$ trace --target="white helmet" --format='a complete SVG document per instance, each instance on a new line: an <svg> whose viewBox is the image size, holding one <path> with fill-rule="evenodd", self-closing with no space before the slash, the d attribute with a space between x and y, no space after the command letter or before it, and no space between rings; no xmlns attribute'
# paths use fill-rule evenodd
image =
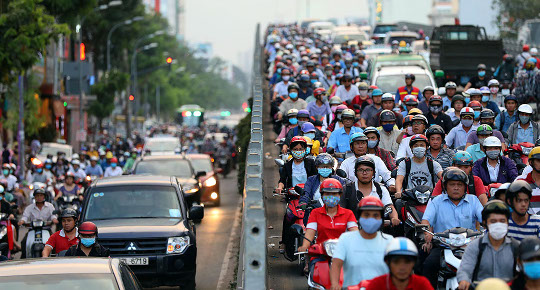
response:
<svg viewBox="0 0 540 290"><path fill-rule="evenodd" d="M80 165L80 161L77 159L73 159L71 162L72 165Z"/></svg>
<svg viewBox="0 0 540 290"><path fill-rule="evenodd" d="M538 53L538 52L537 48L531 48L530 51L529 51L532 56L536 56Z"/></svg>
<svg viewBox="0 0 540 290"><path fill-rule="evenodd" d="M392 256L410 256L416 258L418 255L418 250L416 246L410 239L403 237L398 237L391 240L386 247L384 257L385 259Z"/></svg>
<svg viewBox="0 0 540 290"><path fill-rule="evenodd" d="M518 107L518 112L521 113L525 113L532 114L533 112L533 111L532 107L528 104L523 104Z"/></svg>
<svg viewBox="0 0 540 290"><path fill-rule="evenodd" d="M500 85L498 81L499 80L493 79L491 79L488 83L488 87L494 86L498 86Z"/></svg>
<svg viewBox="0 0 540 290"><path fill-rule="evenodd" d="M78 153L74 153L72 156L72 160L76 159L80 159L80 158Z"/></svg>
<svg viewBox="0 0 540 290"><path fill-rule="evenodd" d="M498 138L494 136L489 136L491 137L486 138L483 143L483 147L502 147L502 143L501 142Z"/></svg>

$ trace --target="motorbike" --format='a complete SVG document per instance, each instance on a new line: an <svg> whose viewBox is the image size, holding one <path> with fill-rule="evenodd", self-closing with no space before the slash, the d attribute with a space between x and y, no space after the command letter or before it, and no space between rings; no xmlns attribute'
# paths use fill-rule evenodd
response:
<svg viewBox="0 0 540 290"><path fill-rule="evenodd" d="M508 147L505 152L511 160L512 159L515 163L519 174L523 173L523 169L528 165L528 156L531 151L534 147L534 144L529 142L522 142Z"/></svg>
<svg viewBox="0 0 540 290"><path fill-rule="evenodd" d="M8 259L11 259L11 252L13 249L14 242L13 229L11 222L7 213L0 213L0 244L4 244L3 243L7 244L7 247L5 247L1 250L0 251L0 256L4 256Z"/></svg>
<svg viewBox="0 0 540 290"><path fill-rule="evenodd" d="M342 152L335 152L335 149L333 148L329 148L326 153L327 153L333 156L335 160L334 162L335 162L334 166L335 168L339 167L344 160L348 158L353 157L355 156L353 152L352 151Z"/></svg>
<svg viewBox="0 0 540 290"><path fill-rule="evenodd" d="M221 173L225 179L230 172L230 166L231 164L229 155L222 152L217 154L217 157L219 169L223 170L222 171Z"/></svg>
<svg viewBox="0 0 540 290"><path fill-rule="evenodd" d="M418 240L422 237L416 232L415 227L420 224L433 190L432 188L426 185L420 185L418 186L404 191L401 198L396 200L395 205L399 217L403 224L404 235L418 245L422 242Z"/></svg>
<svg viewBox="0 0 540 290"><path fill-rule="evenodd" d="M330 274L330 270L334 249L337 247L338 239L330 239L322 243L318 243L313 245L308 249L307 253L311 258L311 260L309 268L309 272L307 280L310 289L320 289L322 290L331 288ZM343 269L340 275L340 287L343 283Z"/></svg>
<svg viewBox="0 0 540 290"><path fill-rule="evenodd" d="M459 268L466 246L474 240L482 237L484 232L458 227L452 228L439 233L432 233L427 230L427 225L422 225L422 230L425 232L433 235L433 240L434 246L443 248L441 255L440 265L441 265L438 275L437 289L457 289L459 284L456 277L456 273Z"/></svg>
<svg viewBox="0 0 540 290"><path fill-rule="evenodd" d="M50 238L51 233L50 232L52 222L48 222L41 220L34 220L25 225L30 228L29 229L26 242L26 256L22 258L34 258L42 256L42 252L45 246L46 241Z"/></svg>

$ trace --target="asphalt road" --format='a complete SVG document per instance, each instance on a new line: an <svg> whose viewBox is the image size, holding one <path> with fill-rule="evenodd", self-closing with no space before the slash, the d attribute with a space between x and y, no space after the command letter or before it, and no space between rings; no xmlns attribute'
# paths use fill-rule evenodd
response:
<svg viewBox="0 0 540 290"><path fill-rule="evenodd" d="M196 225L196 232L198 252L197 261L197 274L196 279L197 289L209 290L212 289L230 289L230 283L235 282L234 278L234 270L237 266L237 257L239 242L241 196L237 190L237 171L233 171L228 175L226 179L220 178L221 204L219 207L205 207L205 216L201 223ZM26 229L21 229L20 237L22 238L26 233ZM20 259L20 253L16 253L15 259ZM162 289L173 289L164 286Z"/></svg>

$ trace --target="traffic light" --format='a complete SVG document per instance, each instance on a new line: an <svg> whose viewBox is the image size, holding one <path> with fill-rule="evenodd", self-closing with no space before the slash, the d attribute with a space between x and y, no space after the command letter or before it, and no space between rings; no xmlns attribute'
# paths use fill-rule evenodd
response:
<svg viewBox="0 0 540 290"><path fill-rule="evenodd" d="M130 94L129 97L129 101L134 101L134 95Z"/></svg>
<svg viewBox="0 0 540 290"><path fill-rule="evenodd" d="M167 64L171 64L172 62L172 58L171 57L167 57L166 62Z"/></svg>
<svg viewBox="0 0 540 290"><path fill-rule="evenodd" d="M86 59L85 50L85 45L84 43L80 43L80 60L83 61Z"/></svg>
<svg viewBox="0 0 540 290"><path fill-rule="evenodd" d="M166 59L166 63L168 67L168 70L171 71L172 69L172 64L173 60L172 57L167 57Z"/></svg>

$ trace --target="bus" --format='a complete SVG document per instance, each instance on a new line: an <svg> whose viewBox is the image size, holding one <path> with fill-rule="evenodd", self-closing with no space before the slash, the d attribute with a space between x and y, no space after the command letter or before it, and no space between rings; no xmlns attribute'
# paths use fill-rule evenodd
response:
<svg viewBox="0 0 540 290"><path fill-rule="evenodd" d="M189 127L199 127L204 121L204 117L205 109L195 104L187 104L189 105L184 105L177 109L176 120L178 124Z"/></svg>

